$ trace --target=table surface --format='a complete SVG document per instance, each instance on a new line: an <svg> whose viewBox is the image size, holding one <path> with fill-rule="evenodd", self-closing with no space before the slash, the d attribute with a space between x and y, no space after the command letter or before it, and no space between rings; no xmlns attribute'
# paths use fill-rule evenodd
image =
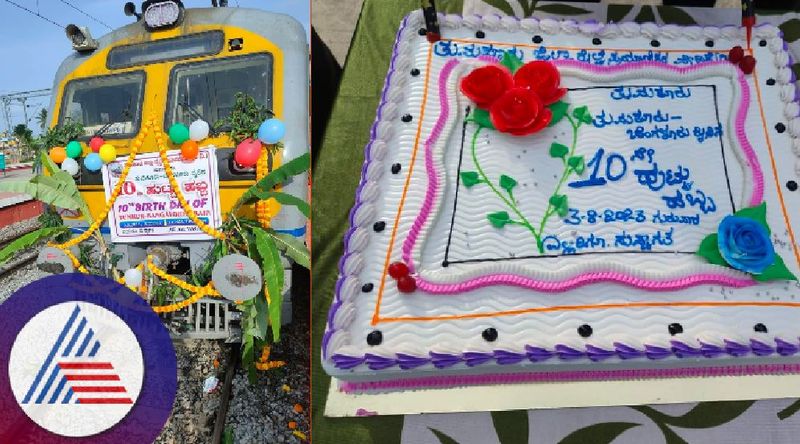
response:
<svg viewBox="0 0 800 444"><path fill-rule="evenodd" d="M345 66L341 84L320 153L314 161L313 214L313 376L312 381L314 440L320 443L413 443L417 444L524 443L665 443L669 444L703 442L750 443L754 442L795 443L800 430L800 400L789 399L734 401L628 407L600 407L542 410L343 418L328 418L323 415L330 382L320 365L320 342L337 275L337 263L342 253L342 238L348 226L347 217L360 176L363 152L378 103L396 31L403 16L420 5L418 0L365 0ZM444 0L439 2L440 11L458 13L503 13L524 16L536 4L536 16L568 16L576 20L629 21L687 24L699 23L710 24L737 23L739 10L714 8L686 8L668 6L543 2L528 0ZM779 24L796 60L800 60L800 13L758 13L758 22ZM794 64L795 72L800 72L800 64ZM737 391L737 385L731 384L730 391Z"/></svg>

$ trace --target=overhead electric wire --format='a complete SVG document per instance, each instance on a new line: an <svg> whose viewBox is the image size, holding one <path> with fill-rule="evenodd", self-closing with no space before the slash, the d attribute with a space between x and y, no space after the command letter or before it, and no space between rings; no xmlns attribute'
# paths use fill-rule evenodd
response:
<svg viewBox="0 0 800 444"><path fill-rule="evenodd" d="M8 3L29 13L42 19L63 29L66 27L48 18L21 5L13 1L9 0L3 0Z"/></svg>
<svg viewBox="0 0 800 444"><path fill-rule="evenodd" d="M63 3L69 6L84 15L106 27L110 30L113 30L113 28L107 24L100 20L89 14L65 0L59 0Z"/></svg>

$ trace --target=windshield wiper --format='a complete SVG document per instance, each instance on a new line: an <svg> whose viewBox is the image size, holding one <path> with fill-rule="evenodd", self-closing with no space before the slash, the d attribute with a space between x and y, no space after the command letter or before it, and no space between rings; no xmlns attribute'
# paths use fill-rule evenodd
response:
<svg viewBox="0 0 800 444"><path fill-rule="evenodd" d="M185 100L177 103L181 107L190 114L190 116L196 120L200 120L205 121L204 117L192 107ZM214 126L209 124L209 132L211 136L216 136L220 133L214 128Z"/></svg>
<svg viewBox="0 0 800 444"><path fill-rule="evenodd" d="M123 120L113 121L109 122L105 124L95 132L94 136L102 136L111 126L128 121L128 120L132 120L132 116L130 111L131 103L129 102L128 106L122 110L121 114Z"/></svg>

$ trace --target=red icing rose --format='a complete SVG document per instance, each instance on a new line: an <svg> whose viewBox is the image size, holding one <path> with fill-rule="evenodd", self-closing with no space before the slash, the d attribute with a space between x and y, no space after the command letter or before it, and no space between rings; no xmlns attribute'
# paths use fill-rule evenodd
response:
<svg viewBox="0 0 800 444"><path fill-rule="evenodd" d="M552 116L551 111L543 105L542 101L531 89L516 87L507 91L499 98L493 102L489 110L490 119L496 130L519 136L529 135L542 129L550 123Z"/></svg>
<svg viewBox="0 0 800 444"><path fill-rule="evenodd" d="M560 76L558 71L553 64L545 61L534 61L525 64L518 69L513 77L515 86L529 89L537 94L545 106L556 102L566 93L566 89L559 87L560 83Z"/></svg>
<svg viewBox="0 0 800 444"><path fill-rule="evenodd" d="M461 84L461 89L464 94L476 103L479 108L488 109L494 101L498 99L505 92L513 87L514 82L509 70L500 65L488 65L475 69L462 79Z"/></svg>

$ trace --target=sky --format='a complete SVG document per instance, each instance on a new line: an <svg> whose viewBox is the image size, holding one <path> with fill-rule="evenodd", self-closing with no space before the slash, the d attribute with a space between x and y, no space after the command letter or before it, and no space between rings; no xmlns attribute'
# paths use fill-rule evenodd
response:
<svg viewBox="0 0 800 444"><path fill-rule="evenodd" d="M0 0L0 81L0 94L50 88L56 71L62 60L71 53L72 49L63 29L13 5L9 1L16 3L42 15L63 26L71 23L81 26L88 26L93 37L98 38L109 32L108 28L94 19L104 23L115 29L133 22L133 18L125 16L123 12L124 0ZM242 7L261 9L290 15L302 23L308 32L310 28L309 0L229 0L229 7ZM41 109L49 106L49 96L28 100L29 127L39 129L34 117ZM22 105L16 104L12 106L12 126L24 122ZM186 7L211 7L211 0L182 0ZM5 119L0 112L0 131L6 130ZM69 6L73 5L95 18L90 18ZM139 11L142 1L135 1Z"/></svg>

